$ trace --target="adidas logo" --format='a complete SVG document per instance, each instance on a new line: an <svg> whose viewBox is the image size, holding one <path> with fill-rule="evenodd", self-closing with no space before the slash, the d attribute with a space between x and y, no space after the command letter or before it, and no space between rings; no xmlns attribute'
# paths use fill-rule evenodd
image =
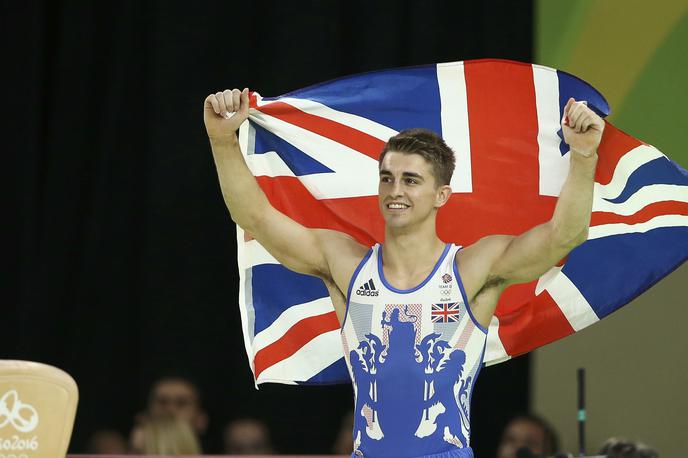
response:
<svg viewBox="0 0 688 458"><path fill-rule="evenodd" d="M363 296L378 296L379 292L375 286L373 281L371 277L371 279L356 290L356 295Z"/></svg>

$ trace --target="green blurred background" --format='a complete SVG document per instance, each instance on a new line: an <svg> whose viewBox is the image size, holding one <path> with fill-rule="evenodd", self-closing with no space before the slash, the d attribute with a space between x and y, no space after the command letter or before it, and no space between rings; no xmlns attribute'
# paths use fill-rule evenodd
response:
<svg viewBox="0 0 688 458"><path fill-rule="evenodd" d="M685 427L688 423L688 347L686 286L688 282L688 267L684 265L620 311L570 337L544 347L534 353L531 382L531 409L550 419L562 436L563 450L577 451L576 395L575 368L585 367L587 371L588 434L587 453L594 454L605 439L611 436L622 436L646 442L657 448L663 458L686 456ZM609 120L624 131L656 147L684 167L688 167L688 142L686 138L688 93L688 1L541 0L536 3L535 62L569 72L589 82L605 95L612 109Z"/></svg>
<svg viewBox="0 0 688 458"><path fill-rule="evenodd" d="M542 0L536 3L535 40L535 54L537 63L569 72L586 80L603 93L612 107L611 122L634 136L655 146L684 167L688 166L688 143L685 136L687 127L688 93L688 0L641 1L637 0L580 0L574 1Z"/></svg>

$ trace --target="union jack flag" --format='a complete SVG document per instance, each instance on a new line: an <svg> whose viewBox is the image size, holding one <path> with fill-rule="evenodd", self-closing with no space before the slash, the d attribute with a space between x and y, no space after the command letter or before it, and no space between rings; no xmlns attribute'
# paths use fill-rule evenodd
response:
<svg viewBox="0 0 688 458"><path fill-rule="evenodd" d="M460 303L441 303L439 304L432 304L431 316L433 324L439 322L445 323L452 322L457 322L459 317L460 311Z"/></svg>
<svg viewBox="0 0 688 458"><path fill-rule="evenodd" d="M479 60L388 70L342 78L269 99L252 93L249 119L240 130L240 142L248 165L274 207L307 227L344 231L366 246L383 240L384 224L377 207L378 155L387 139L405 128L420 127L437 131L456 152L457 166L451 182L453 196L439 213L437 227L440 238L466 246L489 234L519 234L550 219L569 166L569 154L560 129L563 107L570 96L583 101L604 118L610 110L602 94L575 76L542 66L498 60ZM519 355L587 327L633 299L684 262L688 254L688 173L654 148L607 124L599 151L589 240L571 252L567 259L532 283L509 287L502 296L489 329L484 362L489 365ZM240 307L246 348L256 382L331 383L348 381L336 316L324 285L320 279L291 272L278 263L264 248L239 228L237 232L240 281Z"/></svg>

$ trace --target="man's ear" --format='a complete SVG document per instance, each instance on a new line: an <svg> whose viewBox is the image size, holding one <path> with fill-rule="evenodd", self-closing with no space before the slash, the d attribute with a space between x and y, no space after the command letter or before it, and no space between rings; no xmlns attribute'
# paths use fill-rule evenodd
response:
<svg viewBox="0 0 688 458"><path fill-rule="evenodd" d="M452 191L451 187L448 185L443 185L438 188L436 198L436 203L434 207L439 208L446 204L450 197L451 197Z"/></svg>

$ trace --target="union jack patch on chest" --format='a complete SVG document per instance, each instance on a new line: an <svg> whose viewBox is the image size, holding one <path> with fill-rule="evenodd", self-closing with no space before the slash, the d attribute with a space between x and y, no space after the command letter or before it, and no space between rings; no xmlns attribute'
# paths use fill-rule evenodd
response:
<svg viewBox="0 0 688 458"><path fill-rule="evenodd" d="M460 305L462 303L456 302L454 303L432 304L431 317L433 323L440 322L446 323L451 322L459 322Z"/></svg>

